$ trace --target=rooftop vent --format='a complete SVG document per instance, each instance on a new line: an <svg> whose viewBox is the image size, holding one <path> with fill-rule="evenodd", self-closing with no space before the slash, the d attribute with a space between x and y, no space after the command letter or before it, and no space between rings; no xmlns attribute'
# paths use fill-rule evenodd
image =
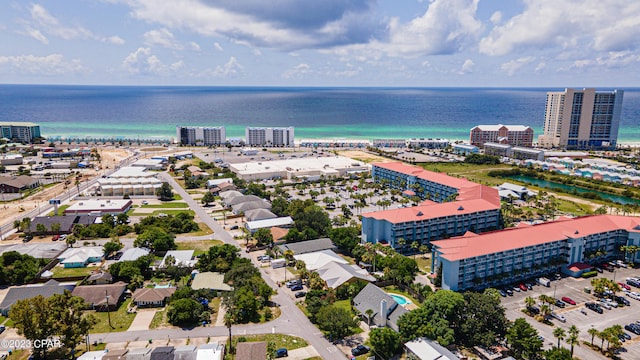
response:
<svg viewBox="0 0 640 360"><path fill-rule="evenodd" d="M423 215L422 211L420 211L415 215L419 216L423 216L424 214Z"/></svg>
<svg viewBox="0 0 640 360"><path fill-rule="evenodd" d="M459 206L458 211L460 211L464 210L464 207L463 206Z"/></svg>

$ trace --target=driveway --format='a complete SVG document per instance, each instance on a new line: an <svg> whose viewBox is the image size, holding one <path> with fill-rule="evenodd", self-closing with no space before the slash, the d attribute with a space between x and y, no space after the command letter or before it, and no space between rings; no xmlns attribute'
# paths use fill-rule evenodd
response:
<svg viewBox="0 0 640 360"><path fill-rule="evenodd" d="M149 330L149 327L153 318L157 311L157 309L139 309L132 323L127 331L145 330Z"/></svg>

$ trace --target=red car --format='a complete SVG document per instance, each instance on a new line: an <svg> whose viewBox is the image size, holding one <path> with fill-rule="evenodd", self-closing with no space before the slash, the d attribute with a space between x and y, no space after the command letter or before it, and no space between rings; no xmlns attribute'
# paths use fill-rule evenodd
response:
<svg viewBox="0 0 640 360"><path fill-rule="evenodd" d="M521 283L517 286L523 291L527 291L527 288L525 284L523 283Z"/></svg>
<svg viewBox="0 0 640 360"><path fill-rule="evenodd" d="M572 299L568 297L562 297L561 300L571 305L576 305L576 302Z"/></svg>
<svg viewBox="0 0 640 360"><path fill-rule="evenodd" d="M618 285L622 288L627 290L631 290L630 286L624 283L620 282L618 282Z"/></svg>

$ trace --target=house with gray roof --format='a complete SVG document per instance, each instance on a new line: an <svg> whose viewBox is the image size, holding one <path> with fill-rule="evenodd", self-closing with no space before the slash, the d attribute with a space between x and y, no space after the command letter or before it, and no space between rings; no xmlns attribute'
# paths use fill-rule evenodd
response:
<svg viewBox="0 0 640 360"><path fill-rule="evenodd" d="M38 285L30 285L10 287L5 297L0 305L0 312L3 316L7 316L12 305L21 300L33 298L39 295L47 298L55 294L62 294L65 290L72 291L76 285L72 284L62 284L54 280L50 280L45 283Z"/></svg>
<svg viewBox="0 0 640 360"><path fill-rule="evenodd" d="M320 238L318 239L310 240L293 243L283 244L278 246L279 251L282 255L287 250L293 251L294 255L297 255L315 252L325 250L334 250L337 248L329 238Z"/></svg>
<svg viewBox="0 0 640 360"><path fill-rule="evenodd" d="M375 281L376 279L367 272L368 271L355 265L346 264L332 261L315 270L319 275L322 280L324 280L328 288L335 289L346 283L348 283L359 280L368 281Z"/></svg>
<svg viewBox="0 0 640 360"><path fill-rule="evenodd" d="M175 348L172 346L160 346L162 347L158 347L154 348L150 354L150 360L174 360L174 352Z"/></svg>
<svg viewBox="0 0 640 360"><path fill-rule="evenodd" d="M255 195L244 195L240 196L236 196L232 198L225 199L225 203L227 206L231 206L242 203L253 201L265 201L265 200Z"/></svg>
<svg viewBox="0 0 640 360"><path fill-rule="evenodd" d="M110 350L103 356L102 360L121 360L126 358L126 354L128 353L128 349L118 349L116 350Z"/></svg>
<svg viewBox="0 0 640 360"><path fill-rule="evenodd" d="M150 354L152 350L151 348L134 348L129 350L129 351L126 355L126 360L150 360Z"/></svg>
<svg viewBox="0 0 640 360"><path fill-rule="evenodd" d="M398 332L398 327L397 322L400 317L408 311L397 303L392 297L374 284L369 283L353 298L353 305L362 315L366 322L367 319L366 312L370 309L374 311L370 321L371 325L384 326L388 327Z"/></svg>
<svg viewBox="0 0 640 360"><path fill-rule="evenodd" d="M216 291L231 291L234 289L224 282L224 274L216 272L204 272L195 274L190 287L194 290L206 289Z"/></svg>
<svg viewBox="0 0 640 360"><path fill-rule="evenodd" d="M266 208L256 208L258 209L254 209L243 211L244 215L248 222L249 221L253 221L278 218L277 217L277 215L276 215Z"/></svg>
<svg viewBox="0 0 640 360"><path fill-rule="evenodd" d="M259 342L242 342L237 344L236 351L236 359L251 360L262 360L266 359L267 353L267 343L263 341Z"/></svg>
<svg viewBox="0 0 640 360"><path fill-rule="evenodd" d="M404 346L408 355L412 355L415 359L422 360L458 360L459 358L445 347L434 341L424 338L421 338L405 343Z"/></svg>
<svg viewBox="0 0 640 360"><path fill-rule="evenodd" d="M140 248L134 247L135 248L130 248L124 251L118 262L127 261L134 261L141 257L148 255L149 255L150 251L148 249L144 248Z"/></svg>
<svg viewBox="0 0 640 360"><path fill-rule="evenodd" d="M174 356L174 360L196 360L197 358L197 347L194 345L181 345L183 346L179 346L175 347Z"/></svg>
<svg viewBox="0 0 640 360"><path fill-rule="evenodd" d="M261 209L271 209L271 205L268 201L264 200L252 200L254 201L249 201L236 204L231 206L233 214L238 214L245 213L252 210Z"/></svg>
<svg viewBox="0 0 640 360"><path fill-rule="evenodd" d="M40 185L39 180L30 176L22 175L17 176L0 176L0 192L5 193L18 193L18 192L38 187Z"/></svg>
<svg viewBox="0 0 640 360"><path fill-rule="evenodd" d="M90 225L95 223L98 217L94 215L77 215L50 216L42 216L34 218L31 223L29 228L29 232L39 235L67 234L71 233L76 225ZM46 230L42 232L37 231L39 224L43 225ZM59 230L55 231L53 230L54 224L58 224Z"/></svg>

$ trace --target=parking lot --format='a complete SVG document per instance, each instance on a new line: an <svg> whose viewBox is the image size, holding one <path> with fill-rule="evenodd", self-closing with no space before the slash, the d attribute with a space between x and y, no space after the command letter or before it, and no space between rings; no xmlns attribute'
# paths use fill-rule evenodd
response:
<svg viewBox="0 0 640 360"><path fill-rule="evenodd" d="M555 312L562 315L566 318L565 324L555 319L551 319L554 325L563 328L567 333L570 326L575 325L580 331L580 340L591 342L591 337L587 332L589 328L594 327L600 331L615 324L624 325L640 320L640 301L625 296L630 302L630 306L620 307L609 310L605 309L603 315L585 308L585 303L591 301L600 301L597 297L584 291L585 286L591 288L590 279L567 277L551 282L550 287L538 285L533 286L532 290L515 292L513 296L502 298L502 303L506 310L507 317L511 320L521 317L525 318L544 338L544 348L548 349L558 344L553 334L554 327L541 323L521 311L525 308L524 298L530 296L536 299L543 294L557 298L568 297L575 301L576 305L567 304L564 308L553 307ZM619 355L621 359L640 359L640 336L624 330L632 339L622 343L624 349ZM614 272L599 273L597 277L606 277L624 283L627 277L636 277L640 275L640 270L634 269L617 268ZM575 346L574 355L584 360L593 360L606 358L601 354L585 346ZM593 343L599 345L602 341L596 337ZM640 291L639 289L631 287L631 291ZM562 346L570 348L563 340ZM617 295L625 295L622 291ZM586 314L582 313L582 308Z"/></svg>

